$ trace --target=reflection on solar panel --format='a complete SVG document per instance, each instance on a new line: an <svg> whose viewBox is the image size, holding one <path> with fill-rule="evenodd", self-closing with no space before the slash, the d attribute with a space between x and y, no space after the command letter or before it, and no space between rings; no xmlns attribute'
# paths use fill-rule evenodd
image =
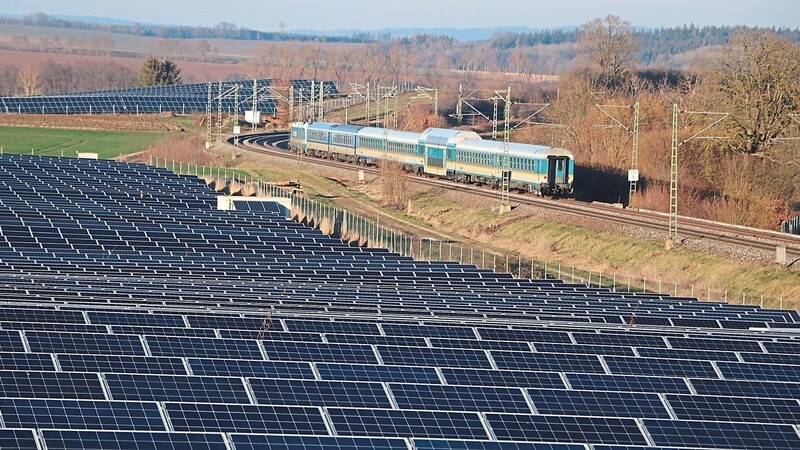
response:
<svg viewBox="0 0 800 450"><path fill-rule="evenodd" d="M109 161L0 155L0 448L60 449L89 448L174 450L178 448L319 450L646 450L800 448L800 383L798 334L776 328L800 330L800 313L643 293L622 293L552 280L523 280L458 263L418 261L375 248L353 247L266 210L216 211L216 196L200 179L146 166ZM169 98L207 93L202 86L173 88ZM632 328L626 320L635 309L641 318ZM97 100L114 94L98 92L87 95ZM157 91L145 87L135 95L147 96Z"/></svg>

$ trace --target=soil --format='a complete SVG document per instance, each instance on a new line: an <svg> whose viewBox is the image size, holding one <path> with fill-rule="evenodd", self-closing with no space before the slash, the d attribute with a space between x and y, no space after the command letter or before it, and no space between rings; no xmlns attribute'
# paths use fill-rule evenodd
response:
<svg viewBox="0 0 800 450"><path fill-rule="evenodd" d="M158 115L72 115L0 114L0 126L38 127L114 131L185 131L182 127L166 120L166 118Z"/></svg>

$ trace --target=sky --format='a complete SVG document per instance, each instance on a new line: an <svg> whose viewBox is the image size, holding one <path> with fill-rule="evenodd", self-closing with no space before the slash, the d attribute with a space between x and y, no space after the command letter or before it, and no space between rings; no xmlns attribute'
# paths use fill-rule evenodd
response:
<svg viewBox="0 0 800 450"><path fill-rule="evenodd" d="M711 25L784 26L795 28L800 27L800 0L388 0L260 0L256 1L200 0L0 0L0 13L17 15L38 12L55 15L94 16L128 20L144 23L201 26L213 26L222 21L261 31L277 31L283 23L286 31L303 29L326 30L346 29L375 30L385 28L441 27L456 28L490 28L508 26L521 26L533 28L551 28L579 25L597 17L613 14L631 22L636 27L668 27L686 24Z"/></svg>

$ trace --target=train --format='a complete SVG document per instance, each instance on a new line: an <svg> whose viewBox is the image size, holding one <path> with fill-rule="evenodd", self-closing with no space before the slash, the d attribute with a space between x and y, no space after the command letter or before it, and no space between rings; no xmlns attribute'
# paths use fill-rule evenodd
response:
<svg viewBox="0 0 800 450"><path fill-rule="evenodd" d="M454 129L429 128L421 133L382 128L326 122L292 122L289 143L290 149L301 154L373 166L383 161L393 161L402 165L406 170L450 179L455 181L500 187L507 181L511 189L543 195L568 196L574 193L573 183L575 166L572 153L562 148L508 142L508 155L507 170L503 170L504 142L485 140L475 132Z"/></svg>

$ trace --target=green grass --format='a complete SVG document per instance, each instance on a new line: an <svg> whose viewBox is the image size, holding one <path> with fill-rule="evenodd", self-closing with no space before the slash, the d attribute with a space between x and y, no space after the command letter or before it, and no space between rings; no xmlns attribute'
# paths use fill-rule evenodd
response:
<svg viewBox="0 0 800 450"><path fill-rule="evenodd" d="M169 132L135 132L80 130L47 128L5 127L0 127L0 145L5 153L37 154L38 155L75 157L78 152L96 152L101 159L109 159L122 155L142 151L166 137Z"/></svg>

